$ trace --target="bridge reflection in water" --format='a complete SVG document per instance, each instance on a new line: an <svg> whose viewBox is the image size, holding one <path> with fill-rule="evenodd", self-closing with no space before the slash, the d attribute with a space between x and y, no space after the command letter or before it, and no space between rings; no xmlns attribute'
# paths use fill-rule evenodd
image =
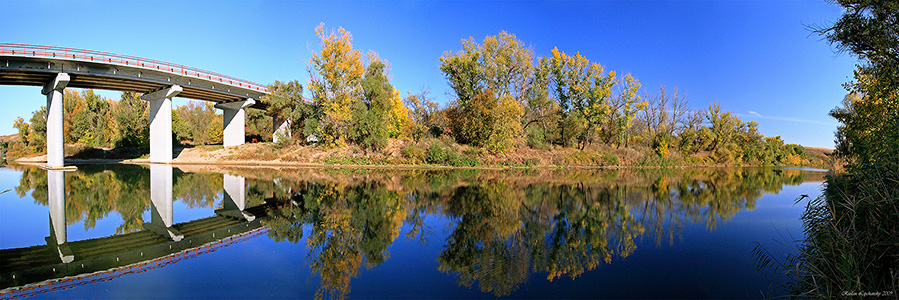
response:
<svg viewBox="0 0 899 300"><path fill-rule="evenodd" d="M247 208L245 178L240 176L223 175L224 200L221 209L215 210L215 216L174 224L173 198L173 167L169 165L152 165L149 169L150 221L142 223L143 230L104 237L68 242L66 231L67 222L66 175L63 171L46 170L46 187L49 212L50 236L46 238L46 245L0 250L0 290L0 296L13 298L24 297L95 282L111 280L129 274L138 273L157 268L221 248L250 238L266 231L261 222L266 213L267 204L263 203ZM208 180L208 176L223 176L203 174L201 180ZM35 185L36 194L41 184Z"/></svg>

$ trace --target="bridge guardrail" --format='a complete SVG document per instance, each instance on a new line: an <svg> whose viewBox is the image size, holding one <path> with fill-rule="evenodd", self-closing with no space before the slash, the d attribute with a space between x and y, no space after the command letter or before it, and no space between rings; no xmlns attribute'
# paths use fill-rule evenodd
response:
<svg viewBox="0 0 899 300"><path fill-rule="evenodd" d="M267 87L261 84L205 70L167 62L133 56L90 50L51 46L8 43L0 43L0 55L27 56L72 59L101 62L154 69L176 73L185 76L189 76L231 84L265 93L268 93Z"/></svg>

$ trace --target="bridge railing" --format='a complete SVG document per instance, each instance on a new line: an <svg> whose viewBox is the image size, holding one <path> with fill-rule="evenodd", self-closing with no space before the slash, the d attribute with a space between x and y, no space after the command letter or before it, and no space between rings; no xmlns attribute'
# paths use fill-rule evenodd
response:
<svg viewBox="0 0 899 300"><path fill-rule="evenodd" d="M71 59L100 62L155 69L198 78L230 84L262 92L268 93L267 87L261 84L205 70L167 62L133 56L90 50L52 46L6 43L0 43L0 55L28 56Z"/></svg>

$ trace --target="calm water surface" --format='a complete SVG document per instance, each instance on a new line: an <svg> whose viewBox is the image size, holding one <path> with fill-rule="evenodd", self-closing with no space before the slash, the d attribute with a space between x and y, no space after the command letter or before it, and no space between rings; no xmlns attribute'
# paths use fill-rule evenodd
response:
<svg viewBox="0 0 899 300"><path fill-rule="evenodd" d="M758 241L778 258L794 251L780 242L803 239L799 219L806 201L793 205L800 195L818 196L823 175L819 172L766 168L647 170L509 170L505 171L417 170L228 169L220 173L205 173L164 166L108 166L80 166L77 172L55 172L15 166L0 169L0 298L432 298L758 298L783 294L783 278L755 270L750 253Z"/></svg>

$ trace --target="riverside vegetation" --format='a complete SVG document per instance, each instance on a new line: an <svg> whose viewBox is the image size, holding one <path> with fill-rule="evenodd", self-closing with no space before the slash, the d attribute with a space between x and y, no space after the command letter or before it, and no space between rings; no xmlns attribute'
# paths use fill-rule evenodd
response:
<svg viewBox="0 0 899 300"><path fill-rule="evenodd" d="M249 108L247 116L247 141L271 142L271 116L290 122L290 130L279 143L242 150L233 159L273 160L331 164L424 164L458 166L537 166L570 165L593 166L624 165L664 166L683 165L784 165L826 167L834 163L830 157L810 154L805 148L759 133L757 122L745 122L715 103L700 111L690 108L683 93L663 87L651 95L631 73L622 77L579 54L553 49L550 57L538 57L514 35L504 32L484 38L480 43L472 38L464 39L459 52L445 52L439 65L455 95L454 100L441 108L425 90L403 96L390 82L390 64L371 51L364 55L352 46L352 34L343 28L328 32L321 23L315 30L320 40L320 51L313 53L307 69L310 78L306 86L312 99L304 98L304 87L299 81L276 82L268 87L272 93L260 100L270 105L268 113ZM148 107L135 93L125 92L117 102L94 94L92 90L65 92L65 142L80 145L67 149L68 156L118 158L139 156L148 150ZM221 143L222 121L210 103L190 102L173 110L173 139L177 144L196 145ZM20 117L15 122L19 139L0 143L0 149L12 158L45 151L45 108L40 109L27 121Z"/></svg>
<svg viewBox="0 0 899 300"><path fill-rule="evenodd" d="M844 15L831 26L814 29L840 51L852 53L860 60L852 80L844 85L850 93L843 100L843 106L833 109L830 114L842 123L836 132L837 154L846 159L845 172L829 174L823 195L810 201L802 218L805 230L805 240L787 242L796 246L797 254L781 260L766 254L762 247L755 249L758 267L763 268L771 266L781 270L793 279L790 285L791 292L796 296L809 296L825 298L850 297L897 297L899 293L899 1L856 1L842 0L837 2L844 8Z"/></svg>

